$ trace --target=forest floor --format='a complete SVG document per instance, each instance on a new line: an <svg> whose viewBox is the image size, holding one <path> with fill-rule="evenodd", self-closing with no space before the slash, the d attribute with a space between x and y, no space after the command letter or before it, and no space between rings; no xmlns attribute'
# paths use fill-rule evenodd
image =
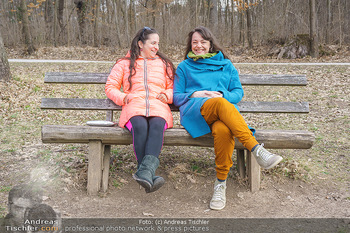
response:
<svg viewBox="0 0 350 233"><path fill-rule="evenodd" d="M312 148L307 150L272 150L285 158L275 169L262 171L261 190L251 194L246 179L239 178L235 169L236 159L229 175L227 187L227 207L221 211L209 210L209 203L212 194L215 177L213 148L191 147L164 147L160 159L160 166L157 173L166 179L166 184L157 192L146 194L132 178L136 165L131 146L112 146L112 152L114 159L111 169L109 191L95 196L88 196L86 192L87 146L78 144L65 145L61 144L42 144L40 132L42 124L84 124L88 120L103 119L103 112L83 112L40 110L40 100L44 97L92 97L104 98L104 86L90 86L86 88L80 86L44 85L43 80L45 72L65 71L80 72L109 72L112 64L10 63L13 80L7 83L0 83L0 217L8 213L7 200L10 189L20 183L40 182L45 190L44 201L60 212L63 217L156 217L254 218L300 217L313 218L350 218L350 123L350 91L349 86L350 66L340 66L240 65L236 65L242 73L287 74L305 74L310 84L306 87L281 87L261 88L245 87L245 101L254 100L308 101L310 105L310 114L263 114L259 115L244 114L248 124L260 129L292 129L313 131L317 138ZM82 48L52 48L44 47L31 56L25 56L15 49L8 49L9 58L56 59L75 59L112 61L125 54L126 50L117 52L113 49L88 47ZM332 54L318 59L309 58L290 60L279 60L266 56L267 48L256 48L256 52L238 48L229 50L232 62L350 62L350 47L339 48L334 46ZM180 62L182 55L178 55L179 47L165 50L175 62ZM175 126L179 126L179 118L175 116Z"/></svg>

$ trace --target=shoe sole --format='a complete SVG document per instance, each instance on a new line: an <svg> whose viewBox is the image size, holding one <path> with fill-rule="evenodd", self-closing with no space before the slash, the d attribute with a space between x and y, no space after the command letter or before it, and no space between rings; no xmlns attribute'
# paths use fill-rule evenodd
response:
<svg viewBox="0 0 350 233"><path fill-rule="evenodd" d="M145 187L146 192L150 192L148 191L152 189L152 184L146 180L144 179L139 178L135 173L133 176L133 177L144 189Z"/></svg>
<svg viewBox="0 0 350 233"><path fill-rule="evenodd" d="M210 209L215 210L220 210L224 209L226 205L225 205L222 207L221 208L213 207L210 205Z"/></svg>
<svg viewBox="0 0 350 233"><path fill-rule="evenodd" d="M146 189L146 193L148 193L156 191L160 188L165 184L165 182L164 178L160 177L159 177L152 182L154 183L151 189Z"/></svg>
<svg viewBox="0 0 350 233"><path fill-rule="evenodd" d="M281 157L279 159L274 162L274 163L269 166L263 169L270 169L274 167L284 159Z"/></svg>

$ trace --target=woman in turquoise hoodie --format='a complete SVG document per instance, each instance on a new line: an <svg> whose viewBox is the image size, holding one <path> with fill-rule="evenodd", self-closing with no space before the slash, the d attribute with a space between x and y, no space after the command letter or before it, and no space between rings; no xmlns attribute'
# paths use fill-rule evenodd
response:
<svg viewBox="0 0 350 233"><path fill-rule="evenodd" d="M198 27L191 31L188 36L186 52L184 60L178 65L174 82L174 92L173 103L180 108L181 123L193 138L199 137L206 134L211 133L214 138L214 146L217 177L214 186L214 193L210 203L210 209L220 210L224 208L226 203L226 181L229 170L233 163L231 158L233 153L235 138L237 138L246 148L252 152L260 166L266 169L272 168L282 160L282 157L269 152L255 140L254 130L247 125L239 111L237 103L241 101L244 94L237 70L217 42L214 36L208 28L202 27Z"/></svg>

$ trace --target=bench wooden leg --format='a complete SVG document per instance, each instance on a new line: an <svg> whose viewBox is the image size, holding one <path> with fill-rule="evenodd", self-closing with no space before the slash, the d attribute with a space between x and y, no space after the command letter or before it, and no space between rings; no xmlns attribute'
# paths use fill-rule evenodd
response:
<svg viewBox="0 0 350 233"><path fill-rule="evenodd" d="M100 189L101 188L102 172L103 149L103 146L101 141L90 141L89 144L89 151L88 172L88 176L87 191L89 195L96 195Z"/></svg>
<svg viewBox="0 0 350 233"><path fill-rule="evenodd" d="M247 151L247 158L248 172L248 176L250 187L251 192L255 192L259 190L260 188L260 167L255 158L251 153L250 151Z"/></svg>
<svg viewBox="0 0 350 233"><path fill-rule="evenodd" d="M109 145L105 145L104 148L103 166L102 171L102 191L105 192L107 191L108 187L109 172L109 168L111 153L111 146Z"/></svg>
<svg viewBox="0 0 350 233"><path fill-rule="evenodd" d="M245 178L246 177L246 173L245 158L245 150L243 149L238 149L236 150L237 154L237 167L239 175L241 178Z"/></svg>

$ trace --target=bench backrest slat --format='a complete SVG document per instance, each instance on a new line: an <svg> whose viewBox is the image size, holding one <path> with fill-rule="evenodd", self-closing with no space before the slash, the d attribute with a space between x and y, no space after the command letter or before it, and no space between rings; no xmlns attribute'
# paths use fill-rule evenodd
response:
<svg viewBox="0 0 350 233"><path fill-rule="evenodd" d="M109 99L82 99L60 98L42 98L41 109L53 109L76 110L113 110L120 111L122 107L115 104ZM242 113L309 113L309 106L307 102L262 102L254 101L256 102L241 101L238 105ZM171 105L172 111L179 111L177 107Z"/></svg>
<svg viewBox="0 0 350 233"><path fill-rule="evenodd" d="M305 75L282 75L260 74L241 74L240 78L242 85L266 85L275 86L273 85L282 86L307 86L307 80ZM45 75L44 83L49 83L74 84L105 84L107 80L109 73L88 73L66 72L48 72Z"/></svg>
<svg viewBox="0 0 350 233"><path fill-rule="evenodd" d="M88 73L68 72L49 72L45 73L44 83L53 83L72 84L105 84L107 80L109 73Z"/></svg>

